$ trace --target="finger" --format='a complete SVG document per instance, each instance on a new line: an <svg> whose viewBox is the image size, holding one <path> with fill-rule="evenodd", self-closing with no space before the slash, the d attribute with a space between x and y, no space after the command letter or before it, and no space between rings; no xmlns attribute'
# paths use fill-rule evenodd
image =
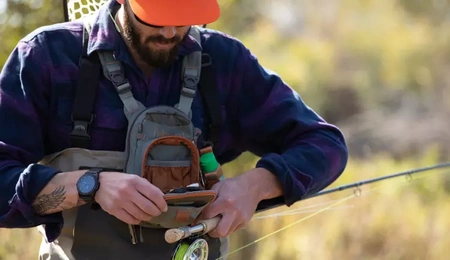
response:
<svg viewBox="0 0 450 260"><path fill-rule="evenodd" d="M215 216L220 215L223 211L223 206L219 205L222 203L220 198L218 196L218 198L202 210L201 214L198 216L194 222L194 224L201 220L214 218ZM215 191L217 195L220 193L218 192L221 187L223 183L224 182L218 182L211 187L211 190Z"/></svg>
<svg viewBox="0 0 450 260"><path fill-rule="evenodd" d="M137 183L136 187L138 191L139 192L144 196L153 202L162 212L166 212L168 208L167 203L164 198L164 193L158 188L146 180L142 178L140 178L141 180Z"/></svg>
<svg viewBox="0 0 450 260"><path fill-rule="evenodd" d="M247 217L246 219L241 211L236 211L235 213L233 225L230 228L229 234L230 234L240 229L245 226L248 222Z"/></svg>
<svg viewBox="0 0 450 260"><path fill-rule="evenodd" d="M232 229L230 233L233 233L242 229L246 226L246 223L242 223L238 225L237 226L233 231Z"/></svg>
<svg viewBox="0 0 450 260"><path fill-rule="evenodd" d="M152 201L142 195L141 193L137 192L133 198L131 198L131 201L137 206L145 213L153 217L155 217L161 214L162 212Z"/></svg>
<svg viewBox="0 0 450 260"><path fill-rule="evenodd" d="M205 208L204 208L194 221L193 224L198 224L199 221L204 220L211 219L220 214L221 213L218 213L210 212L209 208L212 204Z"/></svg>
<svg viewBox="0 0 450 260"><path fill-rule="evenodd" d="M221 221L220 219L219 223L215 229L208 233L210 235L209 236L217 238L224 237L226 237L229 233L230 229L233 224L234 218L232 214L227 214L223 216L222 215Z"/></svg>
<svg viewBox="0 0 450 260"><path fill-rule="evenodd" d="M140 223L141 221L130 214L125 210L120 208L116 214L113 214L119 219L124 222L128 224L136 225Z"/></svg>
<svg viewBox="0 0 450 260"><path fill-rule="evenodd" d="M241 225L243 221L241 218L239 218L238 214L234 214L232 218L232 221L230 226L227 231L227 233L223 235L223 237L227 236L234 232L237 228L237 227Z"/></svg>
<svg viewBox="0 0 450 260"><path fill-rule="evenodd" d="M238 218L235 217L228 231L227 235L228 235L236 231L239 225L240 226L242 224L242 220Z"/></svg>
<svg viewBox="0 0 450 260"><path fill-rule="evenodd" d="M141 221L148 221L153 217L139 208L136 204L132 203L126 203L123 208L131 215L135 218Z"/></svg>
<svg viewBox="0 0 450 260"><path fill-rule="evenodd" d="M217 194L219 190L223 183L223 180L222 182L218 182L214 184L211 188L211 190L216 192Z"/></svg>

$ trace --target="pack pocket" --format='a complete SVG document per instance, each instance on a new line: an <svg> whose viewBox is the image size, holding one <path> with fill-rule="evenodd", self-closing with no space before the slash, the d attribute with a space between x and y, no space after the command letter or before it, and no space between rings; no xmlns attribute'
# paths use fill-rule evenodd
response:
<svg viewBox="0 0 450 260"><path fill-rule="evenodd" d="M159 161L147 160L147 164L144 169L144 177L148 180L154 185L158 187L162 190L188 186L191 182L191 161Z"/></svg>
<svg viewBox="0 0 450 260"><path fill-rule="evenodd" d="M151 137L150 138L166 136L180 136L188 138L194 138L194 128L190 121L182 115L179 115L172 112L163 110L164 111L154 111L146 113L144 120L142 120L142 128L144 133L153 133L147 136ZM145 131L151 129L151 131Z"/></svg>
<svg viewBox="0 0 450 260"><path fill-rule="evenodd" d="M142 163L142 176L154 185L164 191L187 186L194 183L201 185L200 181L199 160L199 155L197 147L191 141L186 138L178 136L164 136L156 139L148 145L144 153L144 159Z"/></svg>
<svg viewBox="0 0 450 260"><path fill-rule="evenodd" d="M199 207L179 206L168 206L168 210L164 213L158 216L153 218L148 222L143 222L140 224L144 227L151 228L159 227L166 228L175 228L192 224L201 212L206 206Z"/></svg>
<svg viewBox="0 0 450 260"><path fill-rule="evenodd" d="M153 227L173 228L192 224L206 206L207 206L215 200L217 194L213 191L207 190L200 190L198 191L166 194L165 197L168 205L168 209L165 213L153 218L148 222L143 222L140 224L144 227L154 228Z"/></svg>

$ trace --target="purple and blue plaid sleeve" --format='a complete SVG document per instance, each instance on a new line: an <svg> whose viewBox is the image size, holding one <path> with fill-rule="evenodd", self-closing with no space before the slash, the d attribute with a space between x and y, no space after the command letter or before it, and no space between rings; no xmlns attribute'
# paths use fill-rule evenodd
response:
<svg viewBox="0 0 450 260"><path fill-rule="evenodd" d="M317 113L307 106L298 93L290 87L275 73L263 67L252 53L243 46L242 51L236 70L241 72L241 83L235 91L236 95L234 98L238 100L236 115L237 128L236 133L236 145L240 145L261 157L256 166L265 168L277 176L281 182L284 192L284 201L285 205L291 205L305 197L324 189L339 177L345 169L348 158L348 153L344 137L340 130L335 126L324 121Z"/></svg>
<svg viewBox="0 0 450 260"><path fill-rule="evenodd" d="M41 116L46 108L45 78L42 77L44 67L40 65L41 53L38 46L32 45L25 41L21 41L12 52L0 74L0 131L0 226L14 228L32 227L42 224L48 224L47 229L58 229L62 222L62 214L55 214L44 216L39 216L34 213L30 205L31 201L58 171L35 163L43 156L45 151L43 135L45 120Z"/></svg>

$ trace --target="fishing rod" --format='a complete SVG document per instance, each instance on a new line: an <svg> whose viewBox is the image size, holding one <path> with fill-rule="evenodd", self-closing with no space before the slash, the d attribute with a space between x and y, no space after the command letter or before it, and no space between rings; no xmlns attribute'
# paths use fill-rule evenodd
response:
<svg viewBox="0 0 450 260"><path fill-rule="evenodd" d="M177 228L169 229L165 232L165 240L169 243L179 243L174 253L173 259L188 260L186 259L206 260L208 256L208 246L203 239L198 238L216 228L221 218L220 216L213 217L215 218L200 221L199 223L193 226L185 226ZM411 180L413 174L444 168L450 167L450 162L447 162L425 167L417 168L397 173L374 178L352 183L326 190L304 197L302 201L309 199L326 195L353 188L357 188L358 193L362 192L358 189L362 186L378 182L403 176L408 176Z"/></svg>
<svg viewBox="0 0 450 260"><path fill-rule="evenodd" d="M450 167L450 162L445 162L447 163L442 163L425 167L417 168L410 170L389 175L383 176L362 181L340 186L335 188L316 193L309 196L306 196L303 200L321 196L353 188L358 188L365 185L385 180L399 177L404 176L409 176L411 179L411 175L417 173L428 171L436 169L445 168Z"/></svg>

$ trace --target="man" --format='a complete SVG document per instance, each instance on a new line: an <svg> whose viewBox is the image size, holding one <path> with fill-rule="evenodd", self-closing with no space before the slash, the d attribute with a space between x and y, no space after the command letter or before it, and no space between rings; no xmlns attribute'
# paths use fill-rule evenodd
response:
<svg viewBox="0 0 450 260"><path fill-rule="evenodd" d="M134 99L148 107L159 105L174 106L181 95L182 58L196 51L208 53L212 59L213 83L219 94L220 112L222 120L214 152L220 164L230 162L246 150L262 157L254 168L216 183L211 189L217 193L217 199L202 211L198 219L207 219L220 215L221 219L217 227L208 234L210 249L210 260L222 256L228 251L222 245L230 234L244 227L250 220L258 207L278 205L291 205L308 195L318 192L336 180L346 166L348 154L343 135L336 127L327 123L305 104L297 93L285 84L278 75L262 67L252 53L238 40L214 30L200 29L201 41L197 42L190 34L193 25L211 23L219 18L220 11L216 0L159 1L155 0L111 0L95 15L87 46L87 55L102 50L113 50L114 58L122 62ZM80 179L87 171L82 169L64 170L38 162L51 155L73 147L72 130L73 101L79 78L83 36L83 22L78 21L39 28L22 39L9 57L0 75L0 227L19 228L41 226L44 239L40 254L41 259L148 259L150 251L157 259L168 259L175 245L162 245L163 231L140 231L140 236L150 235L134 245L124 238L118 239L127 227L122 224L135 225L159 216L169 209L163 191L150 182L135 175L116 171L106 171L99 174L99 189L90 195L102 207L100 211L111 217L104 221L98 220L89 208L81 197ZM94 151L121 152L125 150L128 123L121 100L111 81L101 74L99 80L93 118L90 127L89 150ZM192 122L207 140L212 139L211 121L204 100L197 94L192 103ZM75 225L75 236L72 229L63 228L70 220L62 215L76 208L80 209ZM105 241L94 240L99 226L105 226ZM74 235L73 245L64 245L61 233ZM77 226L90 227L77 230Z"/></svg>

